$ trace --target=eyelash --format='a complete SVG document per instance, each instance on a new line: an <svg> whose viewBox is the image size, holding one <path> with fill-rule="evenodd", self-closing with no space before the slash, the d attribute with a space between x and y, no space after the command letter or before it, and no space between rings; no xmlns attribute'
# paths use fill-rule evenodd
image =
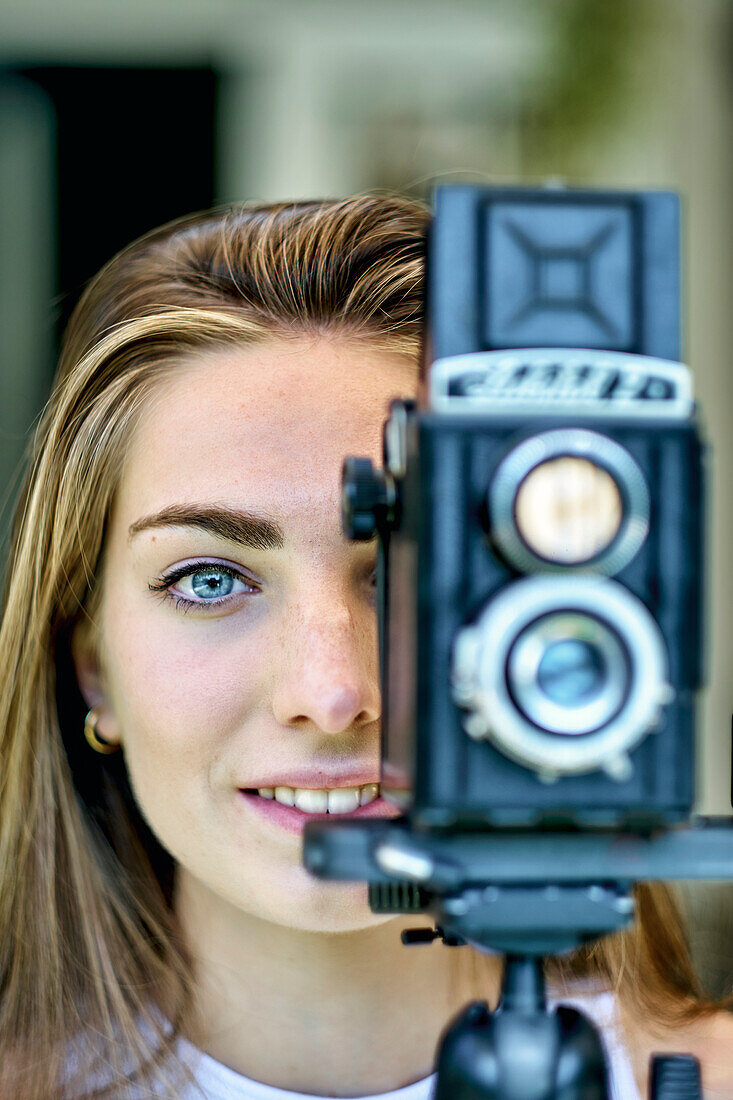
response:
<svg viewBox="0 0 733 1100"><path fill-rule="evenodd" d="M240 572L231 567L208 561L198 561L177 568L171 573L156 579L148 585L150 591L156 594L164 601L172 601L176 608L184 613L193 608L205 608L212 605L219 606L230 600L232 596L227 596L217 600L207 601L195 601L169 591L177 581L205 569L214 567L224 574L243 581L256 591L260 590L246 577ZM372 586L376 586L376 569L369 575Z"/></svg>
<svg viewBox="0 0 733 1100"><path fill-rule="evenodd" d="M251 587L256 592L260 590L250 580L239 571L219 563L208 561L198 561L175 568L172 572L149 583L149 590L159 595L161 599L173 602L177 610L185 612L193 608L206 608L212 606L219 607L235 597L227 596L214 600L192 600L170 591L173 585L180 580L207 569L214 569L232 578L240 580Z"/></svg>

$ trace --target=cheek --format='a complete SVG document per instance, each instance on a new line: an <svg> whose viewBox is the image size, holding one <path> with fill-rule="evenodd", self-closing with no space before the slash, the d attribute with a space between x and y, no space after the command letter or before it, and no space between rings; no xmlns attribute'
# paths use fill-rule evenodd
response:
<svg viewBox="0 0 733 1100"><path fill-rule="evenodd" d="M246 624L236 614L217 620L196 619L157 605L142 621L140 615L111 614L107 620L107 649L110 692L125 744L126 754L167 765L174 758L178 769L225 744L262 705L267 696L267 666L262 624Z"/></svg>

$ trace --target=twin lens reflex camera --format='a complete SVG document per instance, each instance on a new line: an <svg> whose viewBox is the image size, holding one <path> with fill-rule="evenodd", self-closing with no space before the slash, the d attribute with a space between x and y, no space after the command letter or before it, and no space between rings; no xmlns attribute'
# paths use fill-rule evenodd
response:
<svg viewBox="0 0 733 1100"><path fill-rule="evenodd" d="M608 1087L601 1043L587 1018L572 1009L546 1010L542 959L626 926L634 917L633 883L651 879L733 877L733 833L729 821L693 820L695 694L701 682L703 553L703 457L689 369L680 362L679 200L671 193L455 186L438 187L428 243L427 312L422 399L395 402L385 427L383 467L357 457L345 461L343 485L343 527L351 539L377 539L381 676L383 701L382 794L403 810L400 819L311 823L306 828L304 864L316 876L367 881L373 911L430 913L436 928L403 932L403 943L468 944L507 955L502 1002L494 1013L477 1001L446 1031L439 1054L436 1100L606 1100ZM652 1093L656 1100L694 1100L702 1094L695 1059L669 1055L653 1064Z"/></svg>

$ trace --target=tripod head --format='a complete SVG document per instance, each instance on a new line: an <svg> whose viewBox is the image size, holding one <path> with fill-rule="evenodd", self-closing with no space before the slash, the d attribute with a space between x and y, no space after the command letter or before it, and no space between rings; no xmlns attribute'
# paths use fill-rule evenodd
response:
<svg viewBox="0 0 733 1100"><path fill-rule="evenodd" d="M547 1011L542 964L543 956L561 953L630 924L634 911L631 883L650 879L733 878L733 822L729 819L698 819L692 826L646 836L636 834L547 832L538 837L526 831L437 837L412 832L406 819L386 823L378 820L307 824L305 855L307 870L320 877L369 881L370 907L376 912L430 912L437 924L434 932L424 928L403 932L403 944L427 944L438 938L448 947L467 945L507 952L503 991L499 1009L492 1014L485 1002L472 1002L442 1034L437 1058L438 1082L434 1100L610 1100L603 1046L591 1021L572 1007ZM702 1100L699 1064L687 1055L664 1055L652 1059L650 1100Z"/></svg>

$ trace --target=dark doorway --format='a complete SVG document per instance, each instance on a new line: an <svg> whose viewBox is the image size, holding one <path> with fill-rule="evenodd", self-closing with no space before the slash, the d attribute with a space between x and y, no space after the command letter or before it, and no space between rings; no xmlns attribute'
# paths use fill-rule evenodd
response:
<svg viewBox="0 0 733 1100"><path fill-rule="evenodd" d="M215 202L215 118L218 76L212 68L161 68L56 66L23 68L23 75L41 87L53 103L57 125L57 249L58 327L61 332L84 284L118 250L149 229L184 214L209 207Z"/></svg>

